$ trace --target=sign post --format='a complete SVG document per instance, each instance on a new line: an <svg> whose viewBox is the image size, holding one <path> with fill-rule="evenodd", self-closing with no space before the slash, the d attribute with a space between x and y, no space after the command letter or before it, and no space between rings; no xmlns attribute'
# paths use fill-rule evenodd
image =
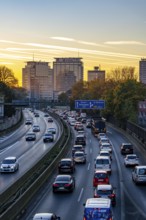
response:
<svg viewBox="0 0 146 220"><path fill-rule="evenodd" d="M105 107L105 101L103 100L75 100L75 109L99 109L97 110L101 109L104 109Z"/></svg>

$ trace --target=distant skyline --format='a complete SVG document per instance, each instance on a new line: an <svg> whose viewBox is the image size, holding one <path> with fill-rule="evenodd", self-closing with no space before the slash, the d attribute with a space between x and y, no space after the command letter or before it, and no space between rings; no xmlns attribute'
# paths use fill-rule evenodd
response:
<svg viewBox="0 0 146 220"><path fill-rule="evenodd" d="M25 65L27 61L42 61L49 62L51 67L55 57L83 57L85 80L87 71L87 70L91 70L96 66L100 65L101 69L107 72L117 67L128 66L132 66L136 67L136 72L138 73L139 62L141 58L146 58L146 0L63 0L0 0L0 7L1 11L0 16L0 65L4 65L11 69L19 80L19 84L21 85L22 79L22 69Z"/></svg>

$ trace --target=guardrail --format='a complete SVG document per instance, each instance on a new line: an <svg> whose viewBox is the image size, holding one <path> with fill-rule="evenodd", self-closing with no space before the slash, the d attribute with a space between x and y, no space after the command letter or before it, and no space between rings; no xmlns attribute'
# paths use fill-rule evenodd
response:
<svg viewBox="0 0 146 220"><path fill-rule="evenodd" d="M71 133L70 129L67 125L67 124L60 120L60 119L56 114L55 117L58 121L62 129L61 137L59 139L56 143L45 156L43 156L37 164L36 164L26 173L19 179L0 196L0 202L1 200L0 209L0 219L7 220L16 220L23 213L26 208L28 203L41 187L52 173L53 171L56 167L59 161L67 152L70 145L71 139ZM53 116L54 118L54 113Z"/></svg>

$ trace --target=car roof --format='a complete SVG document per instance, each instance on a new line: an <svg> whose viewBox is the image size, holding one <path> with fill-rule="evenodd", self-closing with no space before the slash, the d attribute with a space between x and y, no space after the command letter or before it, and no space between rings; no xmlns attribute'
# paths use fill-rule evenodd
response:
<svg viewBox="0 0 146 220"><path fill-rule="evenodd" d="M53 213L38 213L34 215L33 219L34 219L38 220L36 219L40 220L38 219L42 220L40 219L44 220L44 219L48 220L52 217Z"/></svg>
<svg viewBox="0 0 146 220"><path fill-rule="evenodd" d="M85 207L88 208L110 208L111 204L111 200L107 198L91 198L87 199Z"/></svg>
<svg viewBox="0 0 146 220"><path fill-rule="evenodd" d="M100 153L101 154L102 153L106 153L110 155L110 154L109 150L100 150L99 154Z"/></svg>
<svg viewBox="0 0 146 220"><path fill-rule="evenodd" d="M137 157L137 155L135 154L129 154L125 156L127 157L131 156L129 157L133 156Z"/></svg>
<svg viewBox="0 0 146 220"><path fill-rule="evenodd" d="M122 143L122 145L132 145L132 143Z"/></svg>
<svg viewBox="0 0 146 220"><path fill-rule="evenodd" d="M4 160L13 160L17 158L15 156L12 156L4 158Z"/></svg>
<svg viewBox="0 0 146 220"><path fill-rule="evenodd" d="M109 157L107 156L97 156L96 159L109 159Z"/></svg>
<svg viewBox="0 0 146 220"><path fill-rule="evenodd" d="M97 170L93 173L107 173L107 171L105 170L100 169L102 170Z"/></svg>
<svg viewBox="0 0 146 220"><path fill-rule="evenodd" d="M140 169L142 168L143 170L143 168L146 169L146 165L138 165L140 166L135 166L135 168Z"/></svg>
<svg viewBox="0 0 146 220"><path fill-rule="evenodd" d="M112 185L110 184L99 184L97 187L98 190L111 190L112 189Z"/></svg>
<svg viewBox="0 0 146 220"><path fill-rule="evenodd" d="M62 158L61 161L71 161L73 159L69 158Z"/></svg>

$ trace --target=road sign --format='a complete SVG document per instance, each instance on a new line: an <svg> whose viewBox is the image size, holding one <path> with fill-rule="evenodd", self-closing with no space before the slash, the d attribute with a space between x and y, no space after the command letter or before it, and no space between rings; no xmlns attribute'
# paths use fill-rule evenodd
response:
<svg viewBox="0 0 146 220"><path fill-rule="evenodd" d="M105 107L105 101L103 100L75 100L75 109L104 109Z"/></svg>

